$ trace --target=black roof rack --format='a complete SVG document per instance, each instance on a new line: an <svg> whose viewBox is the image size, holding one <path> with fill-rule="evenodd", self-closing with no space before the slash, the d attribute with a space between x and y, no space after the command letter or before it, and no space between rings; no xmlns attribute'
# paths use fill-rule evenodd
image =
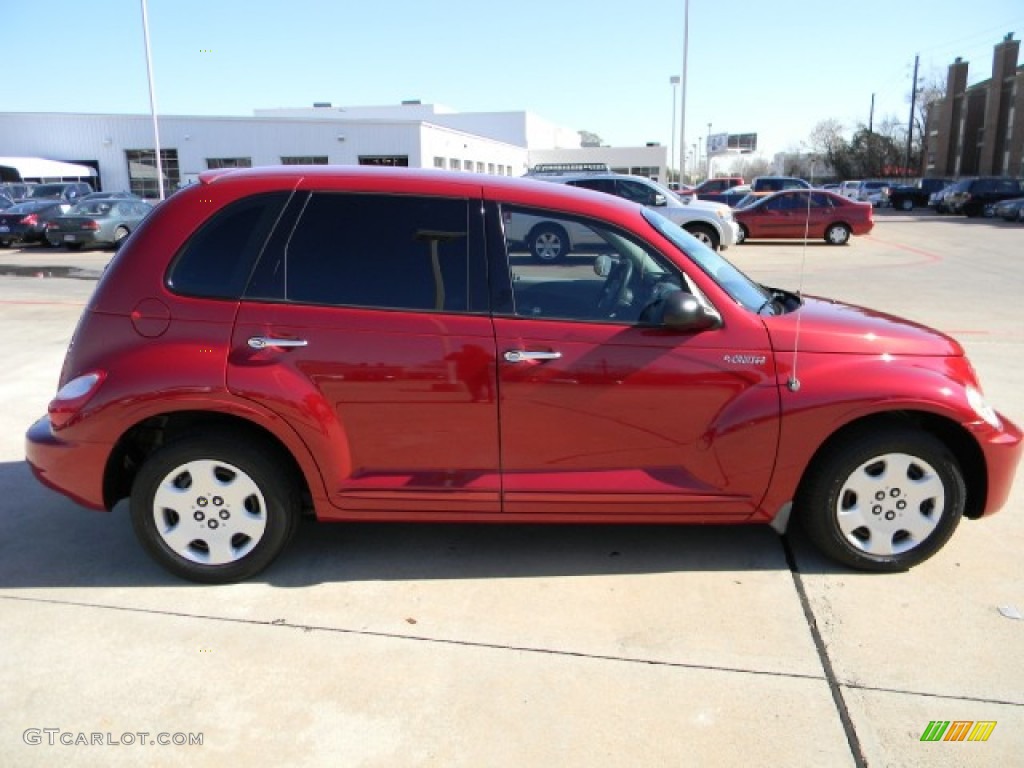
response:
<svg viewBox="0 0 1024 768"><path fill-rule="evenodd" d="M605 163L599 163L583 162L571 163L544 163L533 166L530 170L527 175L551 175L573 173L606 173L610 172L610 167Z"/></svg>

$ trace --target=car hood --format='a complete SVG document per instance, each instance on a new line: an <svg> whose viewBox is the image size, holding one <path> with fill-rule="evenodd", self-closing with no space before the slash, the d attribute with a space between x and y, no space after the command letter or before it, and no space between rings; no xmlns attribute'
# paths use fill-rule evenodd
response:
<svg viewBox="0 0 1024 768"><path fill-rule="evenodd" d="M732 209L728 206L722 203L697 199L697 200L690 198L688 202L682 200L678 206L670 206L676 208L691 209L696 209L703 210L714 213L723 210L731 213Z"/></svg>
<svg viewBox="0 0 1024 768"><path fill-rule="evenodd" d="M926 326L895 316L862 307L816 297L804 297L802 308L786 315L765 317L764 321L776 352L792 351L797 345L801 351L822 353L880 355L937 356L963 356L964 352L960 344L950 337ZM799 341L795 340L799 329Z"/></svg>

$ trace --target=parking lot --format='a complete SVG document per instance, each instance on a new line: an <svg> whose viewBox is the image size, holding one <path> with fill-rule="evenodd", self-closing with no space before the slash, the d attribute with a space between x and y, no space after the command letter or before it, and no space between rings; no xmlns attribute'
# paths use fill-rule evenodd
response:
<svg viewBox="0 0 1024 768"><path fill-rule="evenodd" d="M939 555L908 573L883 576L844 571L814 554L798 533L783 541L770 528L414 525L302 525L293 543L267 572L243 584L205 588L173 579L150 560L136 542L124 507L109 515L87 511L36 483L24 463L23 432L47 407L77 318L111 252L31 248L0 251L0 298L6 369L0 385L0 765L207 765L528 766L782 765L789 766L1009 766L1024 752L1024 481L1019 476L1006 509L990 519L964 522ZM1024 286L1024 226L992 220L880 211L874 231L842 248L819 242L755 242L728 249L728 257L760 282L886 310L943 330L963 342L991 401L1013 421L1024 423L1024 324L1019 307ZM987 742L920 741L931 721L995 722Z"/></svg>

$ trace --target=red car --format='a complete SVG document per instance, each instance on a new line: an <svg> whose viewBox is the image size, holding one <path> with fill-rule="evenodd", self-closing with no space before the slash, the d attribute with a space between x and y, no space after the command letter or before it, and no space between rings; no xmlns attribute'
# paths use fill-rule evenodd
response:
<svg viewBox="0 0 1024 768"><path fill-rule="evenodd" d="M987 404L959 343L933 330L877 312L761 286L657 212L606 194L529 180L403 169L319 166L208 172L153 211L111 262L82 315L47 414L27 431L27 458L38 479L90 508L108 509L125 496L140 543L168 570L199 582L225 582L253 576L280 554L303 512L325 521L704 523L763 523L784 531L793 512L824 552L849 566L878 571L904 570L937 552L961 520L994 513L1007 498L1021 451L1021 432ZM590 230L592 246L557 263L539 263L507 237L522 216Z"/></svg>
<svg viewBox="0 0 1024 768"><path fill-rule="evenodd" d="M866 235L874 226L873 209L869 203L860 203L828 191L794 189L771 194L755 203L735 210L734 215L740 225L743 239L782 238L792 239L821 238L834 246L848 243L851 235Z"/></svg>

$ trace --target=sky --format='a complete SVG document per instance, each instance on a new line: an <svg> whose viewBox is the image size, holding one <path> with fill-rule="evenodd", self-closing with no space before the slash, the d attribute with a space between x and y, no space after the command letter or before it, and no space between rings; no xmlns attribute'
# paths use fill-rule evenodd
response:
<svg viewBox="0 0 1024 768"><path fill-rule="evenodd" d="M958 55L970 62L969 84L991 75L992 47L1011 31L1018 40L1024 32L1024 0L931 0L927 2L788 0L689 0L688 46L684 46L685 0L515 0L368 0L147 0L157 111L163 115L252 115L254 109L282 107L385 105L415 99L465 112L526 110L557 124L595 133L610 146L679 145L682 86L674 88L669 78L681 75L686 57L686 144L691 145L711 133L757 133L761 154L798 150L819 121L837 119L849 133L869 120L873 95L875 124L889 117L907 122L915 54L920 56L919 77L945 81L947 68ZM0 91L0 112L150 113L141 0L46 0L46 14L60 34L40 34L39 3L4 0L4 86Z"/></svg>

